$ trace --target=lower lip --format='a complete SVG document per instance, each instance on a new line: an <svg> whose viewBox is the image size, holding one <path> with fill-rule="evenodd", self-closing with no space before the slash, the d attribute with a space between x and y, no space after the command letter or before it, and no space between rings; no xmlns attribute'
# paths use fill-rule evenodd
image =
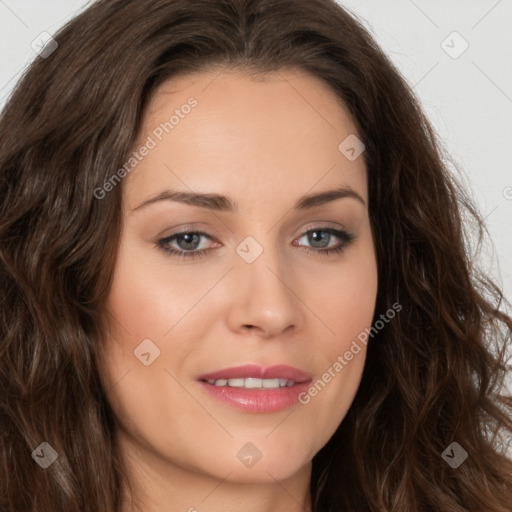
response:
<svg viewBox="0 0 512 512"><path fill-rule="evenodd" d="M275 389L249 389L226 386L216 386L204 381L199 381L202 387L209 395L230 406L249 412L264 413L281 411L289 407L298 402L298 398L300 394L308 389L310 382L297 383L292 386Z"/></svg>

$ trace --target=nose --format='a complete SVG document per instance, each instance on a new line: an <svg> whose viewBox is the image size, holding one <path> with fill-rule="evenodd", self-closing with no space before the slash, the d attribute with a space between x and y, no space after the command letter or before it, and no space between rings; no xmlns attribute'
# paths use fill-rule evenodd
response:
<svg viewBox="0 0 512 512"><path fill-rule="evenodd" d="M304 304L298 282L293 276L293 270L288 265L285 273L283 263L276 252L266 248L263 253L251 264L241 259L236 262L232 275L233 288L230 292L228 323L231 330L242 334L258 335L263 338L270 338L285 334L289 334L302 328L304 321Z"/></svg>

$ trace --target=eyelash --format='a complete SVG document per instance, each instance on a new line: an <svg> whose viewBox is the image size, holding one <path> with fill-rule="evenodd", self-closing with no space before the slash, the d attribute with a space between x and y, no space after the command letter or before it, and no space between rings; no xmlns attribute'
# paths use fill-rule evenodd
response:
<svg viewBox="0 0 512 512"><path fill-rule="evenodd" d="M347 230L339 230L332 228L313 228L304 232L299 238L313 232L328 233L342 240L342 244L338 247L326 249L316 249L308 248L304 246L300 246L304 251L323 256L335 255L340 253L356 239L355 235L351 232ZM168 255L173 256L189 258L195 258L205 256L210 249L195 250L191 251L177 250L168 247L168 244L177 238L184 235L195 235L204 236L211 239L211 237L205 233L196 231L183 231L158 240L156 244L158 248Z"/></svg>

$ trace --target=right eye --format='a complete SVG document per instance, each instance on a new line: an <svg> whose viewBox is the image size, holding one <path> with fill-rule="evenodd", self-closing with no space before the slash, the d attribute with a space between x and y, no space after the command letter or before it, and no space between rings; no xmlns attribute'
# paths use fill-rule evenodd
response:
<svg viewBox="0 0 512 512"><path fill-rule="evenodd" d="M157 241L157 247L165 253L169 255L181 257L195 257L204 256L210 249L198 249L198 245L200 245L201 237L205 237L211 240L211 237L205 233L192 231L184 231L161 239ZM174 243L177 244L173 247L170 245Z"/></svg>

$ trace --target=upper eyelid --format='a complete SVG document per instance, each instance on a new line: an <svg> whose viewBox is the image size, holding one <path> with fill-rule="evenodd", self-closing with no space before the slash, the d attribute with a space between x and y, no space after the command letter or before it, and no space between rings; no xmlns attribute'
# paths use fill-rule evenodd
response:
<svg viewBox="0 0 512 512"><path fill-rule="evenodd" d="M313 221L313 225L310 226L302 230L297 236L302 236L310 231L315 230L333 230L345 232L352 234L355 231L342 223L329 221L325 220L325 221L320 220L318 221ZM170 238L177 235L191 233L195 233L200 234L206 236L210 238L215 238L215 236L211 235L204 231L198 228L194 228L190 226L185 226L184 228L180 228L178 231L174 232L169 235L158 237L165 239ZM334 225L328 225L330 224L336 224Z"/></svg>

